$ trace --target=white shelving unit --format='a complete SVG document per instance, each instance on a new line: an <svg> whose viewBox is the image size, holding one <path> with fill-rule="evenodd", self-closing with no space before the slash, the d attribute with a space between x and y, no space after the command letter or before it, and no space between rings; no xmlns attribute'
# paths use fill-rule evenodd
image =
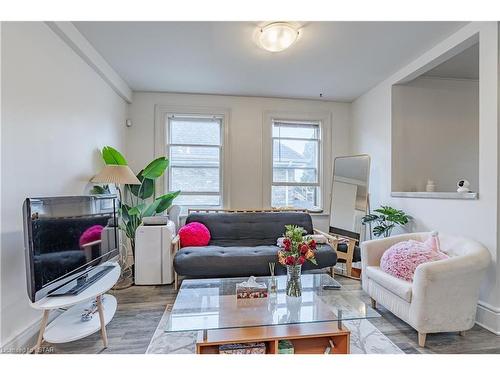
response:
<svg viewBox="0 0 500 375"><path fill-rule="evenodd" d="M39 350L40 346L44 340L51 343L62 343L74 341L90 335L100 330L103 341L104 347L108 345L107 341L106 326L111 320L116 312L117 302L114 296L105 293L113 287L117 281L121 273L120 266L116 263L107 263L106 265L111 265L115 267L103 277L79 294L72 296L62 296L54 297L48 296L30 305L37 310L43 310L43 315L38 338L36 346L33 348L36 354ZM97 303L99 319L95 317L88 321L82 321L81 316L82 312L93 304L95 298ZM48 319L50 311L52 310L71 307L56 318L47 326Z"/></svg>

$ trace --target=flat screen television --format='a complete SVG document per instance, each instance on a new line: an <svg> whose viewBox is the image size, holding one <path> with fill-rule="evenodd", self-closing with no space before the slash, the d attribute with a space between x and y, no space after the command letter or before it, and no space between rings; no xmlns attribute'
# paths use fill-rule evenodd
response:
<svg viewBox="0 0 500 375"><path fill-rule="evenodd" d="M32 198L26 198L23 207L25 247L26 257L27 292L31 301L35 302L76 280L80 280L93 269L105 262L112 260L119 254L117 220L116 216L117 206L116 196L111 195L101 196L79 196Z"/></svg>

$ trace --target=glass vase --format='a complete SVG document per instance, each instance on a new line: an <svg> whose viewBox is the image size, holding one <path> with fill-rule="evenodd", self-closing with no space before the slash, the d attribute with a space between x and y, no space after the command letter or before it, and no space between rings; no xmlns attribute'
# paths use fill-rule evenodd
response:
<svg viewBox="0 0 500 375"><path fill-rule="evenodd" d="M290 264L287 268L287 278L286 291L286 295L292 297L301 297L301 270L302 266L300 265L290 266Z"/></svg>

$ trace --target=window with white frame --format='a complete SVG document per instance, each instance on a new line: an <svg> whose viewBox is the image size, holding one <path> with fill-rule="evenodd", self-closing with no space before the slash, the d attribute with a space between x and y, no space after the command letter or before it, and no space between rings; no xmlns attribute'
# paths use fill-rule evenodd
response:
<svg viewBox="0 0 500 375"><path fill-rule="evenodd" d="M321 129L319 121L288 121L272 119L272 189L271 203L273 207L316 208L321 206L320 189L320 164Z"/></svg>
<svg viewBox="0 0 500 375"><path fill-rule="evenodd" d="M187 208L222 207L222 182L223 120L222 116L172 114L168 116L167 145L170 164L168 171L168 191L175 191L180 189L181 193L174 202L182 207L182 212L186 212Z"/></svg>

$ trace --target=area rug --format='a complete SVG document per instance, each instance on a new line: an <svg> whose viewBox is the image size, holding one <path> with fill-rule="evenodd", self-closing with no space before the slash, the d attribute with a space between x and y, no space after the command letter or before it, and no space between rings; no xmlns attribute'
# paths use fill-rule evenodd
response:
<svg viewBox="0 0 500 375"><path fill-rule="evenodd" d="M391 340L384 335L372 324L366 319L346 321L343 324L351 331L350 348L351 354L405 354ZM197 335L197 331L176 332L165 332L164 330L169 318L171 305L168 305L162 317L147 349L146 354L195 354L195 343Z"/></svg>

